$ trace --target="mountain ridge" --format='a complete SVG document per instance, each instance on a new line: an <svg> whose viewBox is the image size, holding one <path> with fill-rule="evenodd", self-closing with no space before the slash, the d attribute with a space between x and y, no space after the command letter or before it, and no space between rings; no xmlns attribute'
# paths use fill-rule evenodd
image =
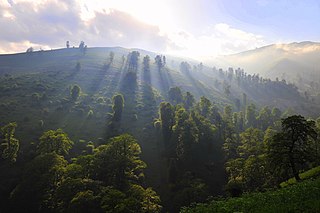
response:
<svg viewBox="0 0 320 213"><path fill-rule="evenodd" d="M108 63L110 53L113 52L115 60L110 68L110 78L117 76L119 82L123 77L128 61L129 53L137 50L140 54L137 71L139 84L144 84L143 58L149 54L151 72L149 84L161 93L163 97L167 96L168 90L172 87L179 86L185 91L189 91L193 93L198 100L202 96L206 96L217 102L232 104L239 101L243 93L247 94L249 100L261 106L266 105L275 106L285 110L288 106L303 114L310 114L303 105L301 97L298 97L295 87L289 84L292 81L288 80L288 84L279 85L278 89L285 91L279 93L275 90L267 94L263 92L265 87L269 88L278 83L270 81L263 75L258 76L250 74L246 69L216 69L201 63L195 60L191 61L187 59L166 55L166 64L159 68L154 59L157 53L136 48L130 49L119 47L93 47L87 49L85 54L78 48L66 48L49 51L37 51L29 53L22 53L11 55L0 55L0 75L11 74L17 74L22 75L30 73L36 74L57 73L66 72L75 73L76 64L80 62L82 71L78 73L78 77L73 79L73 81L83 82L83 86L87 87L86 81L93 80L88 74L97 75L96 80ZM312 99L317 103L317 97L311 92ZM304 91L299 87L299 93L304 96ZM273 67L278 68L277 64L273 64ZM307 88L310 83L304 83ZM242 67L229 65L228 67ZM252 90L253 86L257 88ZM278 72L276 68L274 72ZM244 81L242 85L240 81Z"/></svg>

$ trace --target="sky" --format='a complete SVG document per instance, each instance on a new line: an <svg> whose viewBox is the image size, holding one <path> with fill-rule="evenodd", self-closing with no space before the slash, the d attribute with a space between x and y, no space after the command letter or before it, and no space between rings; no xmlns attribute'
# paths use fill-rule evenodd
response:
<svg viewBox="0 0 320 213"><path fill-rule="evenodd" d="M198 59L210 56L232 54L275 43L285 43L307 41L320 42L320 0L314 0L166 0L157 1L152 0L0 0L0 53L7 53L24 52L29 46L37 50L41 49L45 50L65 47L66 41L70 41L71 46L78 46L82 39L89 47L102 46L120 46L128 48L139 48L161 53L192 57Z"/></svg>

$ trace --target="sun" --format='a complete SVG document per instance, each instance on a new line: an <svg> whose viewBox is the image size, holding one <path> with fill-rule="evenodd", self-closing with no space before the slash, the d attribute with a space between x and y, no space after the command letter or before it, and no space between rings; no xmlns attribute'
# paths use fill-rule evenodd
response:
<svg viewBox="0 0 320 213"><path fill-rule="evenodd" d="M174 23L177 17L172 17L172 8L169 6L168 1L138 0L133 1L123 0L110 0L106 1L94 0L82 0L81 3L82 19L90 19L94 17L94 12L96 11L109 13L111 9L123 11L129 14L140 21L148 24L158 26L162 31L166 31L166 30L174 27Z"/></svg>

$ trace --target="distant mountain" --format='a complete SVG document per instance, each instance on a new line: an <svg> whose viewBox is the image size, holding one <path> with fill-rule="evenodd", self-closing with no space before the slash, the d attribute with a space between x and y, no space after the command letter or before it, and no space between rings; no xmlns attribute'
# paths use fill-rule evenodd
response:
<svg viewBox="0 0 320 213"><path fill-rule="evenodd" d="M307 41L306 42L283 44L274 44L232 55L220 56L210 62L219 67L238 67L242 68L247 72L253 74L258 74L264 77L274 79L279 78L279 80L285 79L286 80L293 83L298 86L300 90L311 92L311 93L316 92L317 88L311 88L309 84L315 84L320 82L320 43Z"/></svg>

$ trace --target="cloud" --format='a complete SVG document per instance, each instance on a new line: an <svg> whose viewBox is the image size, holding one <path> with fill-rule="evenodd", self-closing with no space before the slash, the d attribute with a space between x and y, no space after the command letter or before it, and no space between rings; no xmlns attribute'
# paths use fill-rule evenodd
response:
<svg viewBox="0 0 320 213"><path fill-rule="evenodd" d="M87 30L84 31L95 37L94 42L95 45L103 44L108 45L112 45L116 44L122 46L126 46L143 48L147 48L151 50L158 50L162 51L166 50L167 45L170 43L166 35L160 34L160 29L156 26L146 24L136 19L127 13L116 10L112 10L108 13L96 12L94 18L90 20L87 24Z"/></svg>
<svg viewBox="0 0 320 213"><path fill-rule="evenodd" d="M170 50L173 54L188 55L199 59L210 56L222 54L232 54L262 46L266 44L262 36L240 30L232 27L227 24L223 23L219 23L210 28L205 32L198 36L195 36L185 31L179 31L168 36L177 44L178 48L173 48Z"/></svg>
<svg viewBox="0 0 320 213"><path fill-rule="evenodd" d="M165 51L167 47L171 42L166 35L160 33L159 27L143 23L126 13L115 9L103 12L91 11L93 16L84 18L83 13L83 6L77 0L66 0L62 1L52 0L38 1L24 0L6 1L1 1L0 6L0 29L2 29L0 36L0 52L4 53L8 52L25 51L28 45L32 45L35 49L41 48L51 48L64 47L65 42L69 40L72 45L77 46L81 40L84 40L88 46L114 46L137 47L155 51Z"/></svg>
<svg viewBox="0 0 320 213"><path fill-rule="evenodd" d="M33 46L36 50L40 48L45 49L64 47L67 40L70 41L71 46L77 46L82 39L89 47L96 46L121 46L130 48L135 47L157 52L166 52L178 55L199 58L206 57L211 55L235 53L261 46L265 44L263 37L258 35L234 28L224 23L220 23L215 25L201 33L197 32L197 36L182 29L177 29L176 32L167 31L160 27L155 25L145 23L126 12L106 7L96 8L86 5L90 2L82 0L44 0L40 1L24 0L10 0L6 1L0 1L0 29L2 29L0 36L0 53L17 52L25 51L28 47Z"/></svg>
<svg viewBox="0 0 320 213"><path fill-rule="evenodd" d="M214 31L215 33L211 36L220 40L221 42L222 47L228 52L233 53L245 50L251 49L262 46L266 43L261 35L258 35L233 28L225 23L221 23L214 26Z"/></svg>
<svg viewBox="0 0 320 213"><path fill-rule="evenodd" d="M78 14L78 9L75 3L71 1L60 2L56 1L43 1L39 2L27 1L14 1L16 2L11 2L9 7L4 7L0 6L1 9L12 15L9 17L0 17L0 28L4 29L0 36L1 46L7 46L12 47L15 52L19 47L24 48L27 43L38 47L43 46L50 46L54 47L63 41L75 31L77 34L77 29L84 25L82 24ZM13 51L10 49L6 49L2 48L2 51ZM2 45L6 43L11 45ZM24 52L23 48L19 50Z"/></svg>

